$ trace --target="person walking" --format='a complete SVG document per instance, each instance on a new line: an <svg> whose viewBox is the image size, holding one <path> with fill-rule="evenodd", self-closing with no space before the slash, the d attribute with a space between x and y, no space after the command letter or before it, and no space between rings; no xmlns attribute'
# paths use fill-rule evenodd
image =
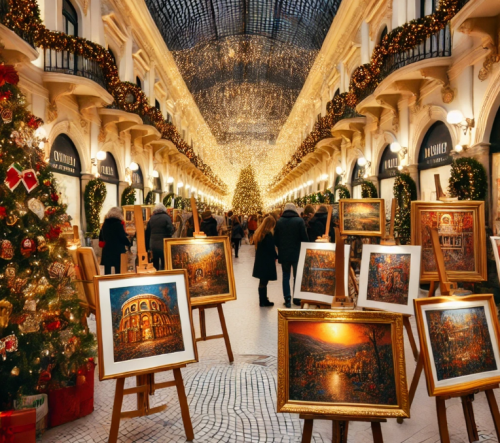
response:
<svg viewBox="0 0 500 443"><path fill-rule="evenodd" d="M152 252L154 268L158 271L165 269L164 256L164 238L171 238L174 231L173 225L170 216L168 215L166 207L162 203L158 203L154 208L153 213L147 224L145 237L146 245L146 250Z"/></svg>
<svg viewBox="0 0 500 443"><path fill-rule="evenodd" d="M316 241L318 237L321 237L325 234L328 215L328 210L325 205L321 205L318 209L314 215L309 221L307 228L307 231L309 239L312 242ZM331 241L335 242L334 241L334 231L333 220L330 224L329 236L331 237Z"/></svg>
<svg viewBox="0 0 500 443"><path fill-rule="evenodd" d="M244 236L244 232L239 220L238 216L234 215L232 218L232 224L231 241L234 245L235 253L235 258L238 258L238 253L241 241Z"/></svg>
<svg viewBox="0 0 500 443"><path fill-rule="evenodd" d="M301 245L302 242L307 242L308 238L304 221L299 215L293 203L286 203L283 214L277 222L274 235L275 239L275 243L278 249L278 261L282 266L283 277L282 284L284 300L286 308L291 308L291 301L290 278L292 269L293 269L294 283L295 281ZM295 305L300 305L300 300L295 298L293 300Z"/></svg>
<svg viewBox="0 0 500 443"><path fill-rule="evenodd" d="M106 275L112 274L112 266L114 269L114 273L119 274L121 270L121 254L126 252L126 247L130 247L131 244L125 232L124 225L124 219L122 211L119 207L113 207L108 211L100 231L99 238L99 246L102 248L101 265L104 265Z"/></svg>
<svg viewBox="0 0 500 443"><path fill-rule="evenodd" d="M258 294L259 292L259 307L270 307L275 305L269 301L267 293L267 286L269 281L277 281L277 275L275 262L278 257L276 252L273 234L276 223L274 217L268 216L263 221L254 234L254 243L256 250L255 258L252 276L259 279Z"/></svg>
<svg viewBox="0 0 500 443"><path fill-rule="evenodd" d="M202 222L200 226L200 231L205 233L208 237L212 236L216 236L218 235L217 226L217 221L213 218L212 213L210 210L206 210L206 211L202 213Z"/></svg>
<svg viewBox="0 0 500 443"><path fill-rule="evenodd" d="M248 222L249 240L250 244L253 244L252 241L253 236L257 228L257 216L254 214L253 214L249 216Z"/></svg>

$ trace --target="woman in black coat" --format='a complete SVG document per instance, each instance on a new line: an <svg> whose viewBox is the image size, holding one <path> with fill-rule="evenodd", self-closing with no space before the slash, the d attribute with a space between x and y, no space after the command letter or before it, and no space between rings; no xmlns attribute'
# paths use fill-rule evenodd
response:
<svg viewBox="0 0 500 443"><path fill-rule="evenodd" d="M267 295L267 289L268 281L277 281L276 262L277 256L273 235L273 231L276 224L274 217L268 215L262 222L254 234L254 242L256 249L255 261L252 276L260 280L258 289L259 293L259 307L274 306L274 303L270 302Z"/></svg>
<svg viewBox="0 0 500 443"><path fill-rule="evenodd" d="M113 207L108 212L106 216L99 235L99 245L102 249L103 247L100 265L104 265L106 275L112 274L111 269L114 266L114 273L119 275L120 271L121 254L126 252L126 247L131 247L130 242L125 232L123 214L121 209L117 207Z"/></svg>
<svg viewBox="0 0 500 443"><path fill-rule="evenodd" d="M238 258L238 253L241 241L244 236L244 232L239 220L238 216L234 215L232 218L232 222L231 241L234 245L235 253L235 258Z"/></svg>
<svg viewBox="0 0 500 443"><path fill-rule="evenodd" d="M145 239L146 243L146 250L152 251L153 259L153 265L157 271L160 270L164 270L165 266L164 259L164 238L171 238L174 230L170 216L167 213L166 208L161 202L155 206L152 216L147 224Z"/></svg>

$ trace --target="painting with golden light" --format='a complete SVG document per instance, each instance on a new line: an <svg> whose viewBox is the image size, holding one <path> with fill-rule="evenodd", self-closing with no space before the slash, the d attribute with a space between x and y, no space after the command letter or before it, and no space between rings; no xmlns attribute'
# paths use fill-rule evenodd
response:
<svg viewBox="0 0 500 443"><path fill-rule="evenodd" d="M371 236L384 234L385 220L384 199L361 199L357 200L351 199L345 199L340 201L340 227L341 233L346 234Z"/></svg>

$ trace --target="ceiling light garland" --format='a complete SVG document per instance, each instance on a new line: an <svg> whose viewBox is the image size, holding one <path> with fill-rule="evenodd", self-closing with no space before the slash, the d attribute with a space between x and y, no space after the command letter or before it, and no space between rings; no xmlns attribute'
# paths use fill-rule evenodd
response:
<svg viewBox="0 0 500 443"><path fill-rule="evenodd" d="M209 179L222 195L227 193L227 185L213 173L212 169L195 153L193 148L182 139L174 125L165 121L161 112L154 107L149 106L147 98L143 91L131 82L120 82L116 65L111 55L104 47L80 37L71 36L63 33L50 31L42 24L38 4L33 0L8 0L9 11L2 20L2 24L14 31L19 31L28 35L32 35L37 46L58 51L66 51L82 56L87 59L97 62L102 69L105 76L108 91L113 97L117 106L124 111L136 113L143 117L148 117L164 138L170 140L180 152L187 156L193 165L209 178Z"/></svg>
<svg viewBox="0 0 500 443"><path fill-rule="evenodd" d="M327 106L328 113L315 124L313 129L304 140L288 162L273 179L270 186L272 188L279 184L288 174L300 164L305 156L314 151L317 143L327 136L331 137L330 129L340 120L346 106L354 108L361 100L364 92L367 88L374 90L381 80L380 75L385 58L396 53L404 52L415 47L423 42L431 35L445 28L448 23L458 12L460 8L458 0L440 0L437 10L432 14L409 22L395 29L385 36L381 43L374 48L370 63L360 66L353 72L349 87L349 92L335 96Z"/></svg>

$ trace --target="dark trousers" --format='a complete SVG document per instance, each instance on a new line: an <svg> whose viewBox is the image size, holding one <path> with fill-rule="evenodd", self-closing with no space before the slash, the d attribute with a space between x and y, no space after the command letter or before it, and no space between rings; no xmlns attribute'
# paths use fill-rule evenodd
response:
<svg viewBox="0 0 500 443"><path fill-rule="evenodd" d="M238 257L238 253L241 241L241 239L239 238L233 238L232 241L234 244L235 253L235 257Z"/></svg>
<svg viewBox="0 0 500 443"><path fill-rule="evenodd" d="M153 258L153 265L157 271L164 270L164 251L161 249L154 249L152 250Z"/></svg>
<svg viewBox="0 0 500 443"><path fill-rule="evenodd" d="M265 280L261 279L259 281L259 288L267 288L267 287L269 280Z"/></svg>
<svg viewBox="0 0 500 443"><path fill-rule="evenodd" d="M293 270L293 279L294 277L293 283L295 288L295 281L297 272L297 268L298 262L283 262L282 265L282 285L283 293L285 301L290 301L291 299L290 279L292 268Z"/></svg>

